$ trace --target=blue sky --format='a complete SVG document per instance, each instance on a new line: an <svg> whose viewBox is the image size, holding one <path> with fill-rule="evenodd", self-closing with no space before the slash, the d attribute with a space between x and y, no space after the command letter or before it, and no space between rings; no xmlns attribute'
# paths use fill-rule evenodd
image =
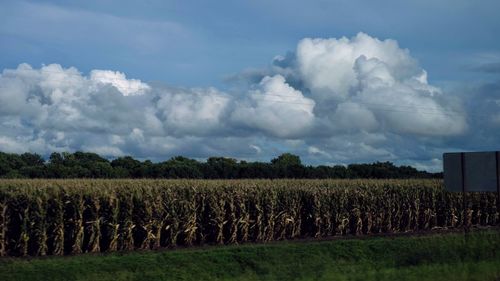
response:
<svg viewBox="0 0 500 281"><path fill-rule="evenodd" d="M52 150L93 150L112 156L131 154L138 157L164 159L177 154L200 158L213 154L245 159L268 160L280 152L289 151L299 154L309 163L342 163L387 160L433 170L440 170L440 154L446 150L497 149L498 134L492 132L500 122L495 119L499 104L500 42L499 1L265 1L0 1L0 87L0 102L4 102L4 112L0 104L0 150L17 152L23 150L45 153ZM150 117L138 116L132 121L120 113L92 121L93 116L87 116L92 97L112 96L117 100L102 100L98 103L123 104L129 111L152 112ZM394 120L402 119L373 109L373 103L398 111L413 111L412 107L428 110L408 119L420 121L405 127ZM53 85L49 88L44 87L56 72L80 79L70 86ZM32 114L38 110L20 107L15 110L14 102L29 101L34 95L40 104L41 116ZM73 117L84 125L59 124L67 112L76 112ZM275 99L288 94L295 96L293 100L277 100L275 106L260 102L259 98ZM357 54L344 65L343 51ZM66 100L57 106L55 94L60 92ZM451 113L459 124L440 118ZM373 86L382 79L393 86ZM398 45L387 52L386 40ZM325 41L311 43L304 38L317 38ZM154 119L148 123L131 123L147 118ZM27 89L11 86L20 81ZM336 70L344 67L348 69L336 76ZM125 127L120 132L106 127ZM97 128L92 125L108 119ZM325 53L316 57L310 57L320 51ZM426 80L419 80L425 70ZM342 46L341 37L349 41ZM415 86L411 79L423 84ZM122 96L114 97L116 89ZM291 120L298 126L289 127Z"/></svg>
<svg viewBox="0 0 500 281"><path fill-rule="evenodd" d="M297 42L304 37L350 37L361 31L379 38L391 38L397 40L402 47L409 49L430 74L431 81L466 79L473 74L466 68L489 54L498 55L500 43L500 26L498 16L500 1L454 1L337 1L217 1L1 1L1 23L0 68L13 68L23 61L36 66L53 63L76 67L84 72L97 68L119 70L133 77L147 81L156 80L189 86L221 86L224 77L250 67L261 67L267 65L274 56L293 50ZM142 33L153 42L143 42L145 38L135 33ZM158 28L163 23L166 27Z"/></svg>

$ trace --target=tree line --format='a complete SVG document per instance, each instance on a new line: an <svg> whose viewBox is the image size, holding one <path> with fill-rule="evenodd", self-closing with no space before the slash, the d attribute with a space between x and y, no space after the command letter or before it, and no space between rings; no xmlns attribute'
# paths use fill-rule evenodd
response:
<svg viewBox="0 0 500 281"><path fill-rule="evenodd" d="M378 162L367 164L353 164L346 166L339 165L329 166L324 165L314 166L302 164L300 157L289 153L282 154L268 162L249 162L223 157L211 157L203 162L181 156L177 156L163 162L154 163L150 160L140 161L130 156L120 157L110 160L93 153L77 151L73 153L67 152L53 152L47 160L35 153L29 153L17 154L0 152L0 178L181 178L204 179L228 179L261 178L269 179L280 178L315 178L319 179L330 178L348 179L353 178L438 178L442 177L442 173L431 173L424 171L420 171L410 166L396 166L390 162Z"/></svg>

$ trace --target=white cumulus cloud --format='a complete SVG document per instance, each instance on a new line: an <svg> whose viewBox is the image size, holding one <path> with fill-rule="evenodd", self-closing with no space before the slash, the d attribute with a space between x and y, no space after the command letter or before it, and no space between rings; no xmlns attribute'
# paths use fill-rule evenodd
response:
<svg viewBox="0 0 500 281"><path fill-rule="evenodd" d="M291 151L313 160L334 163L343 163L378 160L417 159L421 164L439 157L439 146L449 140L454 141L469 130L468 115L460 102L445 91L428 83L426 72L406 49L400 47L394 39L379 40L362 32L351 38L307 38L300 41L295 52L276 57L269 69L254 69L250 74L236 75L238 80L247 79L246 85L236 90L224 91L214 88L185 88L156 85L128 77L122 72L110 70L91 70L87 76L73 67L65 68L57 64L45 65L37 69L27 64L20 64L16 69L5 69L0 75L0 150L13 152L32 151L44 154L54 151L75 150L88 150L111 156L131 154L138 157L154 159L181 154L193 157L221 155L250 159L267 160L279 152Z"/></svg>
<svg viewBox="0 0 500 281"><path fill-rule="evenodd" d="M305 135L312 125L314 121L314 115L313 110L315 103L313 100L306 97L299 91L287 84L284 77L280 75L270 77L266 75L258 85L258 89L251 91L248 100L241 102L234 111L232 117L233 120L251 127L259 129L270 135L285 138L294 138Z"/></svg>
<svg viewBox="0 0 500 281"><path fill-rule="evenodd" d="M97 82L95 83L109 84L115 87L125 96L132 95L138 95L143 94L147 91L150 90L150 86L144 83L139 80L133 79L127 79L125 74L117 71L103 70L92 70L90 73L90 80Z"/></svg>
<svg viewBox="0 0 500 281"><path fill-rule="evenodd" d="M360 32L354 38L302 39L297 46L295 63L288 67L286 71L294 70L293 79L299 79L318 104L316 111L318 117L327 119L333 132L340 128L346 129L350 132L354 129L365 130L382 129L391 132L410 134L418 136L434 136L459 135L467 129L466 118L461 107L448 102L440 89L428 84L426 72L418 64L407 49L400 48L395 39L380 40Z"/></svg>

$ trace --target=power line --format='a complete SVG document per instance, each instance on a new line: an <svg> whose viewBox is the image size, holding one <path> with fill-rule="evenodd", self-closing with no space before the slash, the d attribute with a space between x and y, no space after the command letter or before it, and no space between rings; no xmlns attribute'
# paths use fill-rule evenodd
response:
<svg viewBox="0 0 500 281"><path fill-rule="evenodd" d="M416 105L408 105L400 104L396 105L392 104L375 103L356 100L343 99L332 97L328 97L328 100L335 101L338 103L347 102L351 102L355 104L359 104L366 105L368 109L379 111L410 113L415 113L427 115L437 115L453 117L462 116L464 113L445 109L441 110L434 108ZM132 80L147 84L138 79L128 78L118 78L104 77L106 81L92 80L90 76L85 76L81 74L69 73L63 71L41 70L30 69L21 71L35 72L37 74L50 73L63 74L69 76L81 77L83 80L99 82L105 84L111 81L120 81L120 82ZM288 95L273 94L267 93L260 96L252 95L251 98L253 99L277 103L304 105L308 105L317 104L317 102L313 100L310 102L305 102L274 99L267 99L267 97L282 97L299 99L299 97ZM492 115L467 113L468 116L484 118L488 118ZM219 96L215 98L218 98L229 100L235 100L235 97ZM0 74L0 77L8 78L9 74L17 74L15 73L5 73ZM403 110L397 108L416 109L424 109L419 111L411 110ZM49 81L66 81L63 79L53 78ZM325 107L334 109L337 107L329 105ZM5 87L5 85L0 84L0 88ZM116 72L111 70L102 70L107 71ZM308 98L307 96L303 96L304 98ZM384 107L382 108L376 108L378 107Z"/></svg>
<svg viewBox="0 0 500 281"><path fill-rule="evenodd" d="M413 109L415 108L426 109L430 111L440 112L444 112L434 108L422 106L414 105L398 105L390 104L392 105L387 104L377 103L366 102L358 100L351 100L333 97L328 97L329 98L326 100L331 100L339 102L353 102L353 103L370 105L379 106L402 107ZM266 94L266 96L288 97L292 97L288 95L271 94ZM445 110L443 111L448 111L451 113L456 113L456 111L449 110Z"/></svg>

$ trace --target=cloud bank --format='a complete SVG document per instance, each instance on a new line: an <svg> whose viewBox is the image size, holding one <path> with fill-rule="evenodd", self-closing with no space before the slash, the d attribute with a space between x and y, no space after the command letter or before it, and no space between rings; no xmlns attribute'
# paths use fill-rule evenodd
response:
<svg viewBox="0 0 500 281"><path fill-rule="evenodd" d="M439 170L437 159L444 144L468 133L470 125L462 102L454 96L428 83L426 71L419 66L408 50L401 48L395 40L380 40L360 32L352 38L305 38L299 42L295 51L284 56L277 56L270 67L239 75L240 79L246 79L248 87L227 92L214 88L182 88L151 84L135 79L127 78L124 73L108 70L93 70L86 76L74 68L65 68L57 64L46 65L37 69L27 64L21 64L15 69L4 69L0 76L0 150L14 152L31 151L46 154L53 151L78 150L92 151L109 156L130 155L154 159L162 159L179 154L200 158L216 155L222 155L255 160L266 160L284 151L297 153L311 163L346 163L364 161L408 159L412 164Z"/></svg>

